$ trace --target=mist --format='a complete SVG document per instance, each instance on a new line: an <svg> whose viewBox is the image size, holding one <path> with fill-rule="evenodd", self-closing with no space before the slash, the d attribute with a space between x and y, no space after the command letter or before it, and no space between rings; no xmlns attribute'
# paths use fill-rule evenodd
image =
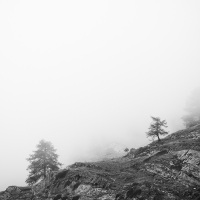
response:
<svg viewBox="0 0 200 200"><path fill-rule="evenodd" d="M167 121L169 133L184 128L182 117L185 113L186 102L192 90L200 86L199 76L200 72L200 36L199 14L200 6L200 1L169 1L165 2L153 1L103 1L99 2L91 1L34 1L10 1L0 1L0 104L0 128L1 140L0 151L1 155L0 186L0 191L11 185L24 185L28 173L26 169L29 164L26 160L41 139L50 140L56 149L63 167L78 161L87 161L92 159L111 144L116 143L129 148L137 148L150 142L145 133L148 129L151 120L150 116L155 116Z"/></svg>
<svg viewBox="0 0 200 200"><path fill-rule="evenodd" d="M194 89L189 96L186 102L185 109L186 114L182 117L183 120L187 128L188 127L193 126L199 124L200 122L200 87L198 87Z"/></svg>

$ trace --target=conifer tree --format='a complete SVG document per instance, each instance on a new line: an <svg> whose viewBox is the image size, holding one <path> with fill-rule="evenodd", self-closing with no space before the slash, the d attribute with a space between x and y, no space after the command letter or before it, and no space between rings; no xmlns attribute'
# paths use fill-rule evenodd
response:
<svg viewBox="0 0 200 200"><path fill-rule="evenodd" d="M160 121L162 120L158 117L151 117L153 121L150 126L149 129L149 130L147 133L146 131L147 137L151 137L153 138L157 137L158 139L159 142L160 140L160 135L166 135L169 133L165 131L162 127L166 128L167 126L167 122L164 120Z"/></svg>
<svg viewBox="0 0 200 200"><path fill-rule="evenodd" d="M58 162L58 155L54 152L56 152L56 150L53 146L52 143L44 140L41 140L37 146L37 150L32 154L30 156L27 160L31 163L30 164L27 169L29 172L28 178L26 179L26 183L28 183L30 185L36 182L41 178L46 178L48 169L49 170L58 170L60 165L62 164Z"/></svg>

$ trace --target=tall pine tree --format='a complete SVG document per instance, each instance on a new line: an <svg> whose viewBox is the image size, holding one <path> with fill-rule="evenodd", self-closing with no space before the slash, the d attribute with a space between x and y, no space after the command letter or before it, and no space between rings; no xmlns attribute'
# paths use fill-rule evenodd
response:
<svg viewBox="0 0 200 200"><path fill-rule="evenodd" d="M30 164L27 169L29 172L28 178L26 179L26 183L28 183L30 185L36 182L41 178L46 178L48 169L49 170L58 170L60 165L62 164L58 162L58 155L54 152L56 152L56 150L53 146L52 143L44 140L41 140L37 146L37 150L32 154L30 156L27 160L31 163Z"/></svg>
<svg viewBox="0 0 200 200"><path fill-rule="evenodd" d="M167 126L167 122L164 120L160 121L162 120L158 117L151 117L153 121L150 126L149 129L150 130L146 133L147 135L147 137L153 137L151 138L157 137L159 142L160 140L160 135L165 135L169 133L167 132L163 129L163 127L166 128Z"/></svg>

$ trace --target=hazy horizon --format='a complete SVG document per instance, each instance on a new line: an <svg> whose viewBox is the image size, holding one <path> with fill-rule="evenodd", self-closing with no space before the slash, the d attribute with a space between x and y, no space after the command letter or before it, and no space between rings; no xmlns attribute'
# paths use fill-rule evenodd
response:
<svg viewBox="0 0 200 200"><path fill-rule="evenodd" d="M130 148L137 148L150 142L145 133L148 129L152 116L157 116L167 121L168 126L167 130L171 133L180 129L184 128L181 118L185 113L186 102L193 90L200 86L199 76L200 72L200 27L199 23L200 17L200 1L190 1L173 0L165 1L57 1L45 0L41 1L10 0L8 1L0 1L0 88L1 95L0 102L0 130L2 143L0 147L1 156L0 185L0 191L4 190L11 185L24 186L28 173L26 169L29 163L25 160L35 149L41 138L52 142L58 153L60 162L66 166L77 161L86 161L111 144L117 143Z"/></svg>

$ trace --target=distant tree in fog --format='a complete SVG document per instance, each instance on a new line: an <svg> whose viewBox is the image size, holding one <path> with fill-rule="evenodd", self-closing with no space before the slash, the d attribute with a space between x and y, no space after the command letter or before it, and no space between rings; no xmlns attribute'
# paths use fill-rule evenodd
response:
<svg viewBox="0 0 200 200"><path fill-rule="evenodd" d="M151 137L153 138L157 137L158 139L159 142L160 140L160 135L166 135L169 133L167 132L162 128L166 128L167 126L167 122L164 120L160 121L162 120L158 117L151 117L153 121L150 125L149 130L147 133L146 131L147 137Z"/></svg>
<svg viewBox="0 0 200 200"><path fill-rule="evenodd" d="M37 149L27 160L31 163L30 164L27 169L29 172L28 178L26 179L26 183L28 183L30 185L36 182L41 178L46 178L47 172L49 170L58 170L60 165L62 164L58 162L58 155L55 153L56 151L51 142L45 141L46 140L41 140L37 146L36 145Z"/></svg>
<svg viewBox="0 0 200 200"><path fill-rule="evenodd" d="M129 151L129 148L125 148L124 151L127 152Z"/></svg>
<svg viewBox="0 0 200 200"><path fill-rule="evenodd" d="M186 103L186 107L185 110L187 113L186 115L182 117L183 120L186 127L187 128L188 128L195 125L200 124L200 88L197 88L197 89L193 91L193 92L188 99Z"/></svg>

